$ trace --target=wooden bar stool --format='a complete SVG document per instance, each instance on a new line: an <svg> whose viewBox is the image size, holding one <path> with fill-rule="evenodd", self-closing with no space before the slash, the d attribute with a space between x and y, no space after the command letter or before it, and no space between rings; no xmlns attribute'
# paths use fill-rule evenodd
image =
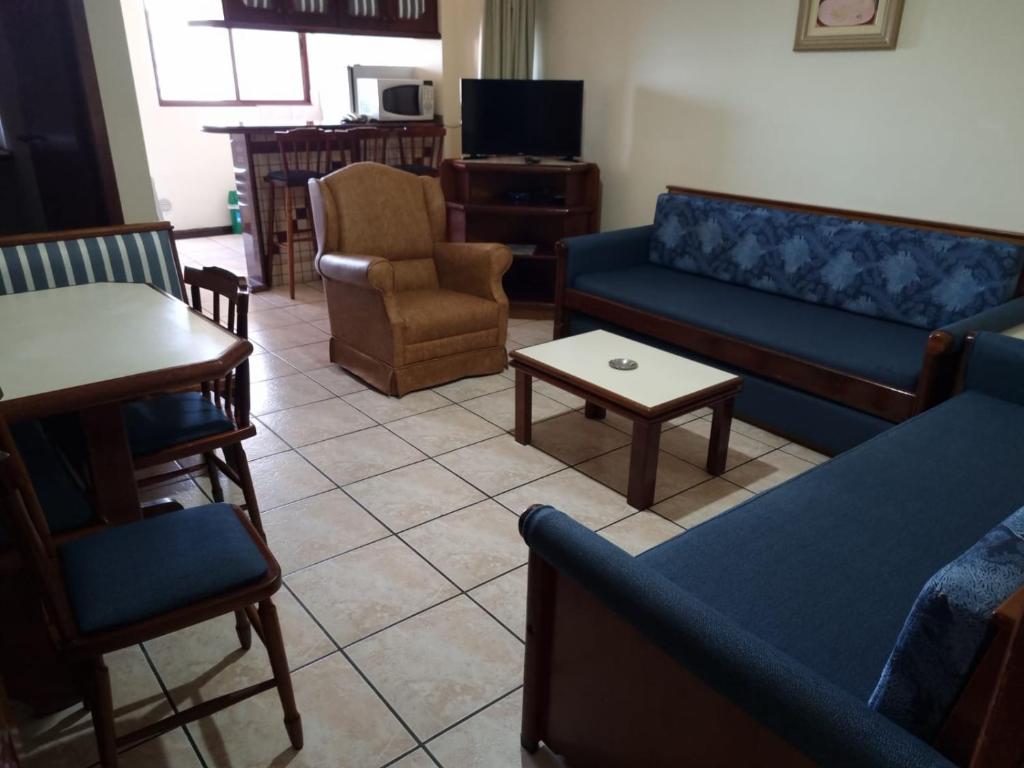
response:
<svg viewBox="0 0 1024 768"><path fill-rule="evenodd" d="M402 170L418 175L427 176L438 176L443 154L446 129L439 125L419 125L415 126L406 126L397 133L397 140L399 151L399 162L398 167Z"/></svg>
<svg viewBox="0 0 1024 768"><path fill-rule="evenodd" d="M276 133L282 169L269 172L265 178L270 187L269 203L270 217L267 252L272 254L279 244L276 227L276 213L275 202L277 187L284 188L286 219L285 242L288 261L290 299L295 299L295 262L294 247L296 242L314 240L314 231L311 225L305 230L297 230L295 226L296 209L295 202L295 190L300 189L306 212L310 209L307 184L310 179L324 177L331 169L331 155L335 145L333 132L318 128L300 128Z"/></svg>
<svg viewBox="0 0 1024 768"><path fill-rule="evenodd" d="M368 126L363 126L336 131L343 160L343 164L347 164L359 162L374 162L382 164L396 164L388 162L390 158L397 161L398 155L394 150L393 144L399 129Z"/></svg>

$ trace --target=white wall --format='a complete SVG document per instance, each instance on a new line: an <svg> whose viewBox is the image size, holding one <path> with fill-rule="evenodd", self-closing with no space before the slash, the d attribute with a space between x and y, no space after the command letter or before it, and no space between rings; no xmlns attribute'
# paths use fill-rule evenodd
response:
<svg viewBox="0 0 1024 768"><path fill-rule="evenodd" d="M440 17L443 48L443 91L439 102L447 132L445 144L445 156L453 157L461 154L461 115L460 82L462 78L477 78L480 74L480 51L484 6L484 0L441 0Z"/></svg>
<svg viewBox="0 0 1024 768"><path fill-rule="evenodd" d="M149 222L157 219L139 109L136 99L125 29L118 0L85 0L86 20L96 69L104 115L125 223Z"/></svg>
<svg viewBox="0 0 1024 768"><path fill-rule="evenodd" d="M908 0L896 51L792 53L798 0L547 0L541 3L542 76L585 79L585 156L600 164L604 183L604 229L650 222L656 195L669 183L723 191L1012 230L1024 231L1024 2L1017 0Z"/></svg>
<svg viewBox="0 0 1024 768"><path fill-rule="evenodd" d="M121 0L150 168L158 197L168 209L162 213L178 230L222 226L229 224L226 202L227 192L234 188L234 174L228 135L202 133L203 125L261 124L302 125L308 120L336 123L349 111L347 68L349 64L415 66L425 79L436 79L442 91L442 42L435 40L335 35L308 35L308 49L313 106L221 108L205 107L163 107L159 106L143 8L143 0ZM450 0L459 3L480 0Z"/></svg>

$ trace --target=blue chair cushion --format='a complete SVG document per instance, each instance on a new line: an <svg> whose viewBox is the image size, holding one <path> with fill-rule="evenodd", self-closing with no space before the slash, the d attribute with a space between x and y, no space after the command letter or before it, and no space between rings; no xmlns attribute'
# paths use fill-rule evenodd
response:
<svg viewBox="0 0 1024 768"><path fill-rule="evenodd" d="M658 199L649 259L656 264L794 298L933 330L1012 299L1024 261L1024 248L999 240L963 236L913 227L891 225L685 194L663 194Z"/></svg>
<svg viewBox="0 0 1024 768"><path fill-rule="evenodd" d="M713 279L648 264L617 270L579 275L572 286L576 289L681 322L686 323L908 391L915 390L929 332L912 326L857 314L726 283Z"/></svg>
<svg viewBox="0 0 1024 768"><path fill-rule="evenodd" d="M305 187L309 180L319 178L321 174L313 171L303 170L293 170L286 172L282 170L270 171L265 177L268 182L274 182L292 187Z"/></svg>
<svg viewBox="0 0 1024 768"><path fill-rule="evenodd" d="M142 621L244 586L267 575L268 563L231 506L227 504L211 504L105 529L63 545L59 550L65 584L76 622L82 633L98 632Z"/></svg>
<svg viewBox="0 0 1024 768"><path fill-rule="evenodd" d="M939 731L986 645L994 611L1016 591L1024 587L1024 509L1020 509L994 528L962 555L936 573L927 583L915 602L869 702L870 706L921 738L931 741Z"/></svg>
<svg viewBox="0 0 1024 768"><path fill-rule="evenodd" d="M153 285L182 300L185 295L169 229L152 230L0 247L0 295L99 282L146 283Z"/></svg>
<svg viewBox="0 0 1024 768"><path fill-rule="evenodd" d="M916 418L907 421L810 472L766 492L640 556L646 564L753 633L866 703L872 692L915 600L930 577L1024 504L1024 440L1024 407L970 390Z"/></svg>
<svg viewBox="0 0 1024 768"><path fill-rule="evenodd" d="M157 397L131 403L124 408L124 416L131 447L134 455L146 455L186 442L234 430L236 425L221 409L197 392L188 392Z"/></svg>

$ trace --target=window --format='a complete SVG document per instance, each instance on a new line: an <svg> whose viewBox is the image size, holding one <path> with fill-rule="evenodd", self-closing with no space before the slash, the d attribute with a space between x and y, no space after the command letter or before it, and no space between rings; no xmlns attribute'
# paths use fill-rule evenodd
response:
<svg viewBox="0 0 1024 768"><path fill-rule="evenodd" d="M220 0L146 0L145 7L159 102L162 106L289 104L310 104L309 78L304 35L299 33L201 26L191 26L189 22L195 20L213 20L223 18Z"/></svg>

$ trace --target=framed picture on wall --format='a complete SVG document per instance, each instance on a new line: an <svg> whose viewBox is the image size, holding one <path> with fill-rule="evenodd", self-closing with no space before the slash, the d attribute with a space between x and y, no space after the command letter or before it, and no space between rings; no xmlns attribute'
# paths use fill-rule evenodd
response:
<svg viewBox="0 0 1024 768"><path fill-rule="evenodd" d="M794 47L795 51L892 49L896 47L904 0L800 0L799 13Z"/></svg>

